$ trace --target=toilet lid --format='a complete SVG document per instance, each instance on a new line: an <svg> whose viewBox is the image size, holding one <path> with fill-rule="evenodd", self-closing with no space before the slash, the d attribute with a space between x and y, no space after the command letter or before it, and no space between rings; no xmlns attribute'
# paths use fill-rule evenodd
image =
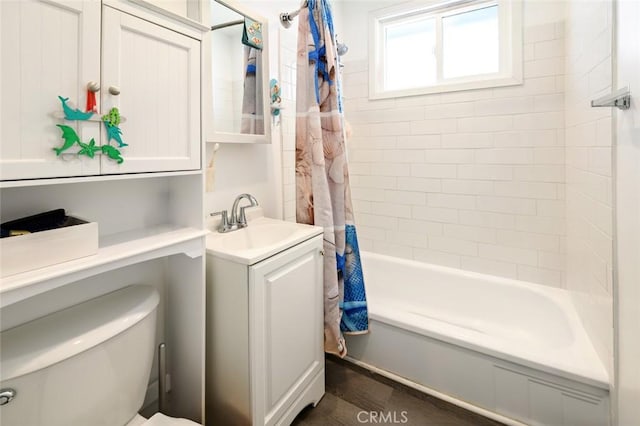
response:
<svg viewBox="0 0 640 426"><path fill-rule="evenodd" d="M200 426L200 424L186 419L169 417L161 413L156 413L140 426Z"/></svg>

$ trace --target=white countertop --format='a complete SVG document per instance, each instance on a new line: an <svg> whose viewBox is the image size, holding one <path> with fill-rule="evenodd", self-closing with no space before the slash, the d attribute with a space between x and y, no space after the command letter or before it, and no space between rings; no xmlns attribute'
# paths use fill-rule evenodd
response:
<svg viewBox="0 0 640 426"><path fill-rule="evenodd" d="M208 226L212 231L206 238L206 250L208 255L212 255L246 265L252 265L272 256L293 246L323 233L322 227L283 221L264 217L261 208L247 209L248 227L225 233L221 233L217 231L219 220L209 220Z"/></svg>

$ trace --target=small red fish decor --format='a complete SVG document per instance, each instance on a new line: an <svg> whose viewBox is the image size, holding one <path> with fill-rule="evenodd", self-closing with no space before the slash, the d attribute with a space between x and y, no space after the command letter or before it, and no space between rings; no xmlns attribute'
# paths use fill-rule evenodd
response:
<svg viewBox="0 0 640 426"><path fill-rule="evenodd" d="M73 154L79 156L83 155L93 159L96 153L104 155L120 164L125 161L121 153L116 147L109 144L112 140L116 141L119 148L129 146L122 139L122 131L118 126L124 119L120 114L118 108L114 107L110 109L108 113L97 119L92 119L97 109L91 102L88 95L87 100L87 111L85 112L67 105L68 99L58 95L59 100L61 101L65 120L70 121L100 121L104 123L106 129L107 139L107 145L96 146L95 140L91 139L87 144L82 142L74 129L67 125L59 124L55 125L60 128L62 132L63 146L53 149L58 157L73 146L78 145L80 149ZM93 97L93 102L95 102L95 92L97 89L90 84L88 86L88 91Z"/></svg>
<svg viewBox="0 0 640 426"><path fill-rule="evenodd" d="M90 112L97 113L97 106L96 97L95 93L99 91L101 86L96 82L92 81L87 84L87 99L85 112Z"/></svg>

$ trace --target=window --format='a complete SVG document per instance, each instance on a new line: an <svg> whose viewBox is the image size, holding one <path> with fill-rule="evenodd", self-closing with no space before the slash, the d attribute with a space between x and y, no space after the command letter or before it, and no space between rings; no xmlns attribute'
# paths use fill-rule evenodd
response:
<svg viewBox="0 0 640 426"><path fill-rule="evenodd" d="M466 0L435 3L421 0L372 12L370 16L370 99L383 98L520 84L522 80L522 28L521 3L517 0Z"/></svg>

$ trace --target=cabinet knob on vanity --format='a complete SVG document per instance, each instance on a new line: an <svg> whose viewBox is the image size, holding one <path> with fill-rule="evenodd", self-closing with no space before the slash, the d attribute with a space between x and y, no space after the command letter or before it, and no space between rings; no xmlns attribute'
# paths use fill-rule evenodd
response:
<svg viewBox="0 0 640 426"><path fill-rule="evenodd" d="M89 81L87 84L87 90L94 93L98 92L100 89L100 84L94 81Z"/></svg>
<svg viewBox="0 0 640 426"><path fill-rule="evenodd" d="M116 86L110 86L108 90L110 94L114 96L118 96L120 93L120 89Z"/></svg>

